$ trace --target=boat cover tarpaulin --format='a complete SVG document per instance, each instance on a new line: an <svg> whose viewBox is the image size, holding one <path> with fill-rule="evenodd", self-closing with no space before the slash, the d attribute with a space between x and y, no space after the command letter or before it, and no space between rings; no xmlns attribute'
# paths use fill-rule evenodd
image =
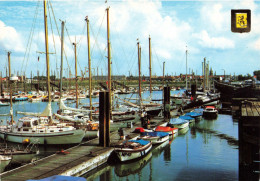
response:
<svg viewBox="0 0 260 181"><path fill-rule="evenodd" d="M181 116L178 118L186 120L193 120L195 119L189 116Z"/></svg>
<svg viewBox="0 0 260 181"><path fill-rule="evenodd" d="M175 119L171 119L169 123L175 125L179 125L187 123L188 121L184 119L178 118L173 118Z"/></svg>
<svg viewBox="0 0 260 181"><path fill-rule="evenodd" d="M160 137L161 138L166 136L170 134L163 132L144 132L140 134L142 135L140 136L147 136L156 137Z"/></svg>
<svg viewBox="0 0 260 181"><path fill-rule="evenodd" d="M185 116L196 117L202 116L203 114L204 113L192 112L188 112L190 113L186 113Z"/></svg>
<svg viewBox="0 0 260 181"><path fill-rule="evenodd" d="M145 132L144 129L145 128L140 127L136 127L138 128L135 128L134 132L136 133L140 133Z"/></svg>
<svg viewBox="0 0 260 181"><path fill-rule="evenodd" d="M128 140L128 142L131 142L138 143L144 146L145 145L149 144L151 142L149 141L148 141L140 139L141 140Z"/></svg>
<svg viewBox="0 0 260 181"><path fill-rule="evenodd" d="M174 129L170 127L157 126L155 130L155 131L160 132L160 131L167 132L171 131Z"/></svg>
<svg viewBox="0 0 260 181"><path fill-rule="evenodd" d="M26 180L29 181L86 181L86 179L82 177L65 176L61 175L56 175L54 176L48 177L43 179L37 180Z"/></svg>

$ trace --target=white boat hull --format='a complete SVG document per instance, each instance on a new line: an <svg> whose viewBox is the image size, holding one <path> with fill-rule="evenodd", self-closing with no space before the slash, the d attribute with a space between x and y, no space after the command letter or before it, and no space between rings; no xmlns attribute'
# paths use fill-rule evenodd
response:
<svg viewBox="0 0 260 181"><path fill-rule="evenodd" d="M27 138L31 143L44 144L50 144L54 145L61 144L76 144L80 143L85 135L85 134L84 130L80 129L76 130L74 130L61 132L57 133L36 133L38 134L32 133L18 133L10 132L0 131L0 136L3 140L16 143L23 143Z"/></svg>
<svg viewBox="0 0 260 181"><path fill-rule="evenodd" d="M159 144L164 142L168 140L169 140L169 135L162 137L156 137L144 136L140 138L147 141L149 141L154 145L155 144Z"/></svg>
<svg viewBox="0 0 260 181"><path fill-rule="evenodd" d="M182 129L188 127L189 126L189 122L187 122L183 124L170 124L174 126L174 128Z"/></svg>
<svg viewBox="0 0 260 181"><path fill-rule="evenodd" d="M127 149L121 148L123 149L119 148L115 148L115 151L118 157L122 162L132 160L143 157L144 156L151 150L152 146L151 142L150 144L147 145L147 148L140 150L139 149L135 150L126 148Z"/></svg>

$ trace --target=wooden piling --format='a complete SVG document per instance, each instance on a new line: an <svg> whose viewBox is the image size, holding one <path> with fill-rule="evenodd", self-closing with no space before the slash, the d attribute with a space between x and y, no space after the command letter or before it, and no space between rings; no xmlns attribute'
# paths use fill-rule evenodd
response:
<svg viewBox="0 0 260 181"><path fill-rule="evenodd" d="M170 87L164 87L164 118L169 119L170 119Z"/></svg>
<svg viewBox="0 0 260 181"><path fill-rule="evenodd" d="M110 128L110 110L109 112L110 106L110 100L109 92L107 91L105 92L100 92L99 101L99 145L105 147L109 147L110 145L110 138L109 134Z"/></svg>

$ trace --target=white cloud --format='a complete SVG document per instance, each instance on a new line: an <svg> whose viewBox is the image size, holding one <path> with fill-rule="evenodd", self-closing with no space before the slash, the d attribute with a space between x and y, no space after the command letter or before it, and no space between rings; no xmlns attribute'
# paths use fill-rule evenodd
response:
<svg viewBox="0 0 260 181"><path fill-rule="evenodd" d="M260 51L260 39L259 37L256 41L250 44L250 47L258 51Z"/></svg>
<svg viewBox="0 0 260 181"><path fill-rule="evenodd" d="M204 47L220 49L225 49L234 48L235 46L234 42L230 39L223 37L210 37L207 31L203 30L201 33L192 35L194 36L194 37L199 39L199 44L203 46Z"/></svg>
<svg viewBox="0 0 260 181"><path fill-rule="evenodd" d="M4 22L0 21L0 49L3 49L7 51L22 52L24 51L24 45L23 45L21 37L14 28L10 26L6 26Z"/></svg>
<svg viewBox="0 0 260 181"><path fill-rule="evenodd" d="M218 3L217 4L207 3L202 8L200 13L201 15L201 19L203 23L203 27L211 30L215 32L222 31L227 29L227 26L229 29L230 25L229 23L231 19L226 17L230 17L230 9L229 11L225 11L222 4Z"/></svg>

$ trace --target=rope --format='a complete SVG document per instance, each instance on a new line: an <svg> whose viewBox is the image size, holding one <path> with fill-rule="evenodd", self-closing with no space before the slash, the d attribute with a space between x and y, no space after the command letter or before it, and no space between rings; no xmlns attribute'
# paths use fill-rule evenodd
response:
<svg viewBox="0 0 260 181"><path fill-rule="evenodd" d="M34 32L36 21L38 13L39 6L40 0L38 0L38 3L36 7L34 17L32 26L30 32L28 40L26 47L26 50L24 56L22 65L21 70L22 73L23 69L23 68L26 57L27 59L25 67L28 67L27 66L27 65L29 57L29 53L31 48L32 40ZM25 68L24 72L26 72L26 68Z"/></svg>
<svg viewBox="0 0 260 181"><path fill-rule="evenodd" d="M56 19L54 15L54 13L51 2L49 1L52 12L54 19L56 27L60 40L61 40L61 36L59 30ZM69 65L67 56L65 50L65 46L64 49L64 53L67 64L67 65L70 71L70 66ZM66 25L65 26L66 28Z"/></svg>
<svg viewBox="0 0 260 181"><path fill-rule="evenodd" d="M133 58L135 54L136 48L134 46L132 56L130 60L133 60ZM133 62L132 61L132 66L130 67L130 71L131 71L134 65L137 65Z"/></svg>
<svg viewBox="0 0 260 181"><path fill-rule="evenodd" d="M54 36L54 34L53 30L51 17L50 12L50 3L48 3L48 11L50 19L51 30L52 32L52 37L54 45L54 50L56 61L56 65L57 65L57 61L58 61L57 57L56 48ZM53 16L54 17L55 17L54 13ZM55 67L57 68L57 66Z"/></svg>
<svg viewBox="0 0 260 181"><path fill-rule="evenodd" d="M91 25L90 26L91 33L93 34L95 40L91 51L91 56L94 49L94 48L96 44L101 56L101 60L99 61L97 65L100 65L102 60L105 64L106 63L104 59L105 55L106 54L102 53L102 51L98 43L97 38L99 34L104 20L106 13L104 13L104 15L97 34L95 37L95 35Z"/></svg>
<svg viewBox="0 0 260 181"><path fill-rule="evenodd" d="M155 52L156 57L161 70L162 72L163 70L163 69L160 62L159 61L156 51L153 49L153 52Z"/></svg>

